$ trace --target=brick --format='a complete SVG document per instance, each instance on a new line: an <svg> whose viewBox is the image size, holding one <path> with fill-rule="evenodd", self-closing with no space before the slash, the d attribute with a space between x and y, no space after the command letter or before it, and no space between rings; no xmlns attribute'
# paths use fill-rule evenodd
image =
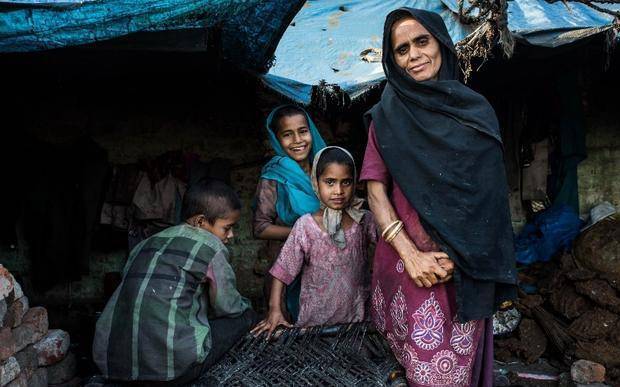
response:
<svg viewBox="0 0 620 387"><path fill-rule="evenodd" d="M53 365L46 367L48 372L48 382L50 385L55 384L65 383L70 381L75 377L76 373L76 359L73 353L69 352L65 358L59 362Z"/></svg>
<svg viewBox="0 0 620 387"><path fill-rule="evenodd" d="M31 387L47 387L48 385L48 378L47 369L43 367L40 367L35 371L30 379L28 379L28 386Z"/></svg>
<svg viewBox="0 0 620 387"><path fill-rule="evenodd" d="M17 352L22 350L28 345L36 343L44 337L44 334L36 330L32 325L28 324L22 324L12 330L12 334L14 339Z"/></svg>
<svg viewBox="0 0 620 387"><path fill-rule="evenodd" d="M28 325L32 326L35 331L42 334L42 337L47 334L49 325L48 318L47 310L43 307L33 307L28 310L23 317L22 321L22 325Z"/></svg>
<svg viewBox="0 0 620 387"><path fill-rule="evenodd" d="M0 299L6 299L13 290L14 284L14 280L12 276L8 270L4 266L0 265Z"/></svg>
<svg viewBox="0 0 620 387"><path fill-rule="evenodd" d="M16 352L16 348L14 339L10 328L6 327L4 328L0 328L0 363L4 361L10 357Z"/></svg>
<svg viewBox="0 0 620 387"><path fill-rule="evenodd" d="M598 363L586 360L578 360L572 364L571 369L571 377L574 382L579 384L587 384L603 382L605 381L605 376L606 370L604 366Z"/></svg>
<svg viewBox="0 0 620 387"><path fill-rule="evenodd" d="M22 372L17 375L17 376L14 380L7 384L6 387L29 387L28 382L26 375Z"/></svg>
<svg viewBox="0 0 620 387"><path fill-rule="evenodd" d="M14 356L18 362L22 373L26 376L27 379L30 379L38 367L38 356L36 351L31 344L25 348L17 353Z"/></svg>
<svg viewBox="0 0 620 387"><path fill-rule="evenodd" d="M11 357L4 362L5 363L0 364L0 386L5 386L19 375L20 371L19 365L17 361L14 357Z"/></svg>
<svg viewBox="0 0 620 387"><path fill-rule="evenodd" d="M65 357L69 349L70 343L70 337L68 333L59 329L51 329L45 337L34 345L34 347L38 355L38 366L48 366L57 363Z"/></svg>
<svg viewBox="0 0 620 387"><path fill-rule="evenodd" d="M27 297L24 296L18 299L17 299L9 305L3 321L3 326L8 327L14 328L21 324L24 316L27 312L29 308L29 302Z"/></svg>

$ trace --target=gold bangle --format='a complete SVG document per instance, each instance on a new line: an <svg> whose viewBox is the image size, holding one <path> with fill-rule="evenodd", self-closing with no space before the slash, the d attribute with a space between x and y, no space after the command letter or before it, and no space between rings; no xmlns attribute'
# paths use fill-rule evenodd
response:
<svg viewBox="0 0 620 387"><path fill-rule="evenodd" d="M385 239L386 236L391 230L396 224L397 226L398 220L394 220L396 221L391 222L383 231L381 234L382 239Z"/></svg>
<svg viewBox="0 0 620 387"><path fill-rule="evenodd" d="M392 222L383 230L381 236L384 240L386 237L394 227L394 226L398 225L401 221L400 220L396 220Z"/></svg>
<svg viewBox="0 0 620 387"><path fill-rule="evenodd" d="M394 232L387 236L389 237L386 238L386 242L390 244L400 232L402 229L402 227L394 230Z"/></svg>
<svg viewBox="0 0 620 387"><path fill-rule="evenodd" d="M385 238L385 241L390 244L401 231L404 227L404 225L401 221L396 228Z"/></svg>
<svg viewBox="0 0 620 387"><path fill-rule="evenodd" d="M404 225L402 221L397 221L399 222L389 229L389 232L387 232L385 238L384 238L388 243L391 242L400 231L403 227Z"/></svg>

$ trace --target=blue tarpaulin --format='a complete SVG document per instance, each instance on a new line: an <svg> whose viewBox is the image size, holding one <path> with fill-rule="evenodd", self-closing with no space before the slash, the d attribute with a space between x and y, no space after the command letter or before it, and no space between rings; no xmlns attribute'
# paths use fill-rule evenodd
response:
<svg viewBox="0 0 620 387"><path fill-rule="evenodd" d="M329 84L338 84L353 99L384 78L379 53L374 56L361 55L370 49L380 50L384 17L393 9L403 6L409 6L437 12L442 16L454 41L460 41L472 31L470 27L459 23L457 0L354 0L342 1L308 0L304 5L284 34L275 52L275 64L262 79L268 86L297 102L310 104L312 86L323 80ZM510 31L531 44L552 47L567 43L608 28L614 19L611 15L598 12L581 3L573 2L562 2L548 3L544 0L508 0L508 18ZM619 10L620 5L598 5Z"/></svg>
<svg viewBox="0 0 620 387"><path fill-rule="evenodd" d="M470 26L459 24L457 0L280 0L7 0L0 0L0 52L29 52L79 45L108 40L146 31L203 31L211 27L221 28L222 50L224 57L247 69L257 72L268 86L295 101L306 104L311 102L312 87L323 80L329 84L337 84L353 99L384 78L380 60L382 28L386 13L401 6L411 6L437 12L442 16L454 41L462 40L472 31ZM508 27L517 37L535 45L554 47L609 29L613 18L578 2L548 2L544 0L512 0L508 2ZM615 10L620 10L620 4L596 4ZM265 74L275 52L275 63Z"/></svg>
<svg viewBox="0 0 620 387"><path fill-rule="evenodd" d="M113 39L138 32L194 29L198 30L216 26L221 28L223 56L241 64L246 68L256 71L262 71L270 61L280 37L304 1L297 0L139 0L0 0L0 52L30 52L79 45Z"/></svg>

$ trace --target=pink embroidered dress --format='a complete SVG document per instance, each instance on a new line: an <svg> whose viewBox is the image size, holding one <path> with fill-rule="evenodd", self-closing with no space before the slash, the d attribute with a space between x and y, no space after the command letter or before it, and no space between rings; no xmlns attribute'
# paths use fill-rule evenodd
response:
<svg viewBox="0 0 620 387"><path fill-rule="evenodd" d="M367 211L359 225L355 223L345 231L346 246L343 250L336 246L325 231L320 228L311 214L306 214L297 220L276 261L270 271L271 275L288 285L302 271L300 302L300 312L295 326L305 327L319 325L329 325L363 321L367 315L365 308L368 297L368 245L377 241L376 228L372 214Z"/></svg>
<svg viewBox="0 0 620 387"><path fill-rule="evenodd" d="M383 240L379 240L375 253L371 289L372 319L378 330L386 337L395 356L405 369L409 385L417 386L492 386L493 380L492 326L490 320L471 321L463 324L457 321L454 287L452 283L439 284L429 288L417 287L407 274L403 262L393 248ZM422 227L417 213L407 200L400 188L392 178L378 150L374 127L371 123L368 143L360 176L360 180L370 180L382 182L389 188L391 204L405 225L404 229L420 251L437 251L437 247Z"/></svg>

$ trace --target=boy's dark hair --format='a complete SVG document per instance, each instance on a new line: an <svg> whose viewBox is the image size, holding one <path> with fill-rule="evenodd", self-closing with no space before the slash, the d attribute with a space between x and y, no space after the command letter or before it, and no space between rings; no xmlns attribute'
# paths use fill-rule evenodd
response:
<svg viewBox="0 0 620 387"><path fill-rule="evenodd" d="M285 105L277 110L274 115L271 122L271 128L273 132L277 135L278 131L281 129L280 124L280 120L284 117L288 117L296 115L302 115L307 121L306 112L302 109L294 105Z"/></svg>
<svg viewBox="0 0 620 387"><path fill-rule="evenodd" d="M354 162L345 152L338 148L331 148L326 150L321 154L319 159L317 163L317 179L321 176L329 164L336 163L342 165L347 166L351 175L354 175Z"/></svg>
<svg viewBox="0 0 620 387"><path fill-rule="evenodd" d="M241 203L239 198L233 189L225 183L218 180L208 180L204 179L195 183L189 187L184 196L182 205L181 216L184 221L196 215L204 215L208 222L212 224L219 218L224 218L230 211L241 210Z"/></svg>

